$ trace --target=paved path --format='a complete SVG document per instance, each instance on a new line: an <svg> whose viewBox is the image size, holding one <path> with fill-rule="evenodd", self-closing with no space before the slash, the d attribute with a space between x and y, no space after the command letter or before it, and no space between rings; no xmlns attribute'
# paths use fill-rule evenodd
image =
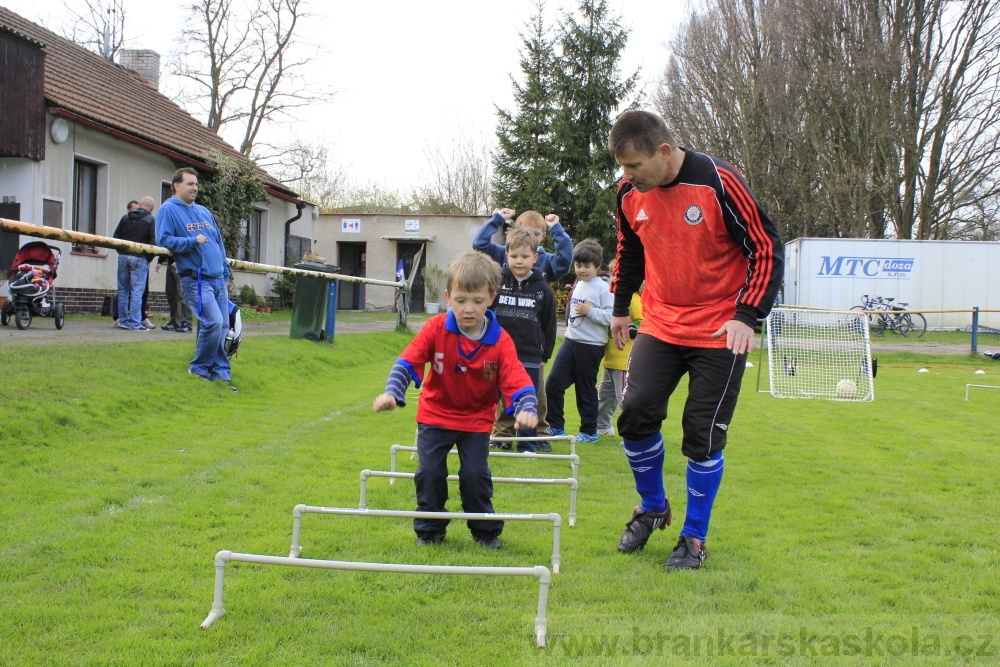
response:
<svg viewBox="0 0 1000 667"><path fill-rule="evenodd" d="M193 340L194 333L179 333L158 329L144 333L131 332L115 327L109 318L78 320L69 318L61 331L55 329L53 318L34 318L30 328L23 331L17 329L12 321L7 327L0 327L0 347L11 345L37 345L54 343L87 344L114 343L185 338ZM947 354L966 355L971 351L968 344L923 343L918 341L897 343L872 340L872 352L910 352L924 354ZM395 329L395 320L379 320L349 321L345 319L337 322L336 334L346 334L389 331ZM263 321L249 320L244 322L243 335L248 337L261 336L288 336L289 321L283 319L278 321ZM410 326L414 331L419 330L426 318L422 313L410 317ZM156 318L156 325L165 324L164 318ZM564 334L564 325L559 327L559 335Z"/></svg>

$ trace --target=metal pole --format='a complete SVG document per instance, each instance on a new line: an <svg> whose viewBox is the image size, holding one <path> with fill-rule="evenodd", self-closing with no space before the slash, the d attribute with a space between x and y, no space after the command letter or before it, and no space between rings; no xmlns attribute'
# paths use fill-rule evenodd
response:
<svg viewBox="0 0 1000 667"><path fill-rule="evenodd" d="M331 280L328 284L328 298L326 324L327 342L332 345L334 342L335 324L338 292L338 280Z"/></svg>
<svg viewBox="0 0 1000 667"><path fill-rule="evenodd" d="M978 324L979 308L974 306L972 313L971 340L971 350L973 354L977 353Z"/></svg>

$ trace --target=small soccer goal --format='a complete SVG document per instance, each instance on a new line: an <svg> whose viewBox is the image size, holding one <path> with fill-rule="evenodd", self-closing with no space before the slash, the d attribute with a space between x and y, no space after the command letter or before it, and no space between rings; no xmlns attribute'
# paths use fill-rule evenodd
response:
<svg viewBox="0 0 1000 667"><path fill-rule="evenodd" d="M766 320L770 391L775 398L806 398L858 402L874 401L873 371L867 315L859 312L775 308Z"/></svg>

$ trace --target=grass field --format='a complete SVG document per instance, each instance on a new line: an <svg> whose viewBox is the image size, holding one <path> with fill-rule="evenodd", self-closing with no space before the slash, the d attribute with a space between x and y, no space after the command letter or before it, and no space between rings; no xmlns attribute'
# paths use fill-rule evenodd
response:
<svg viewBox="0 0 1000 667"><path fill-rule="evenodd" d="M716 505L705 568L672 574L662 568L682 518L635 556L620 556L614 547L636 498L617 438L582 446L578 527L563 530L563 570L552 582L549 601L549 649L537 650L531 635L538 587L532 579L355 573L235 564L226 569L226 615L207 631L198 628L212 604L214 554L219 550L287 556L294 505L357 506L360 469L388 469L390 444L412 444L414 409L373 415L370 405L407 336L382 333L338 336L335 347L269 336L246 339L233 370L241 393L193 380L185 372L191 341L0 348L0 499L0 665L426 665L575 664L600 665L729 664L996 664L1000 659L1000 492L998 488L1000 391L979 390L963 401L965 383L997 384L999 366L981 357L880 354L874 404L779 400L754 391L756 377L750 368L730 435L725 479ZM551 534L548 524L508 522L499 553L477 548L461 521L453 524L444 545L419 549L407 520L308 515L303 522L304 558L469 565L548 565ZM497 511L568 512L566 487L496 485ZM664 434L669 447L665 477L676 515L683 516L685 494L678 422L683 389L674 397ZM413 509L413 484L372 478L367 493L370 508ZM566 477L570 467L557 462L494 460L495 475ZM401 456L401 468L412 472L416 463Z"/></svg>

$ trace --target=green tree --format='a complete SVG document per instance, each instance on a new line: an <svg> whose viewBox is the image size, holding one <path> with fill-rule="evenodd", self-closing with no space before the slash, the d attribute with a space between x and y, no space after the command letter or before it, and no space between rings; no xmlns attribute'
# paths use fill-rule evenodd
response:
<svg viewBox="0 0 1000 667"><path fill-rule="evenodd" d="M515 113L498 108L497 149L493 161L492 199L496 206L513 208L518 211L533 209L545 214L555 211L565 189L556 167L557 147L553 143L552 126L556 112L555 74L557 59L554 50L555 41L544 21L544 4L539 1L522 37L523 42L520 61L523 84L511 77L514 88Z"/></svg>
<svg viewBox="0 0 1000 667"><path fill-rule="evenodd" d="M244 240L241 221L250 219L257 203L268 202L268 195L264 187L263 179L253 160L239 160L215 153L209 163L214 171L200 177L198 203L210 210L216 219L225 245L227 256L236 257L240 245Z"/></svg>
<svg viewBox="0 0 1000 667"><path fill-rule="evenodd" d="M607 151L607 139L614 118L636 88L638 73L622 79L618 64L629 34L618 18L611 15L605 0L582 0L576 12L565 12L555 37L545 23L540 1L523 37L521 53L522 82L514 81L516 109L513 113L498 108L498 149L494 159L493 200L500 206L557 213L568 233L575 239L591 236L598 239L610 255L614 247L614 217L617 164Z"/></svg>
<svg viewBox="0 0 1000 667"><path fill-rule="evenodd" d="M617 164L607 149L607 141L614 118L636 88L638 72L623 79L618 65L628 37L628 30L621 25L620 18L611 15L606 0L582 0L577 14L565 13L560 29L561 52L555 77L560 102L553 126L555 142L559 148L557 165L566 188L557 211L569 224L575 238L592 237L601 242L608 254L612 253L615 230L614 218Z"/></svg>

